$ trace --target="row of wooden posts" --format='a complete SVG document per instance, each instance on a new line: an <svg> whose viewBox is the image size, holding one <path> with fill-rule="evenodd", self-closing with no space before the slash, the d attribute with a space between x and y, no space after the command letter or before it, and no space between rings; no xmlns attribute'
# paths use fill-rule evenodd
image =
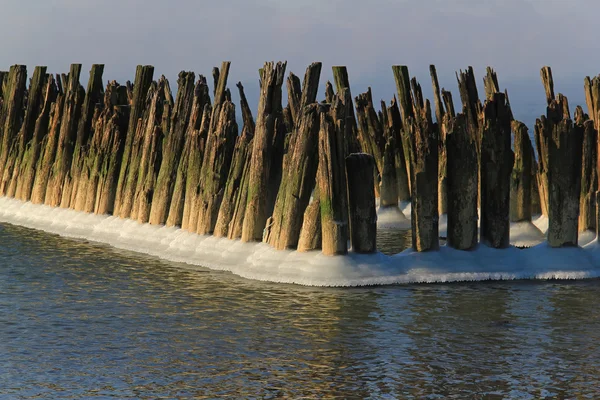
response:
<svg viewBox="0 0 600 400"><path fill-rule="evenodd" d="M577 245L578 230L595 229L598 180L597 134L600 109L600 77L584 80L589 118L579 106L571 120L567 98L554 95L551 68L543 67L542 77L548 103L547 114L535 122L536 156L525 125L513 119L507 93L501 93L495 72L488 68L484 81L486 100L481 104L472 67L457 74L462 110L456 114L451 93L439 87L435 66L430 68L433 87L435 123L429 101L424 99L419 82L410 78L407 66L393 66L398 96L376 110L370 90L352 99L346 67L333 67L334 86L327 81L324 101L317 101L322 63L313 63L307 68L303 82L291 72L285 79L286 63L266 63L260 71L260 95L256 119L250 109L241 83L237 83L243 126L240 133L227 82L231 63L225 61L220 68L214 68L212 98L206 78L187 71L179 73L177 95L173 98L168 80L163 76L154 81L154 67L138 65L134 83L103 82L103 65L92 65L86 91L80 83L81 64L73 64L68 74L48 74L45 67L36 67L28 86L26 66L15 65L0 74L0 195L50 206L128 218L144 223L178 226L187 231L250 242L263 241L278 249L316 250L328 255L347 254L349 242L354 252L376 252L376 196L381 207L398 207L399 201L412 201L412 247L420 252L439 248L438 215L448 214L447 244L455 249L470 250L480 241L498 249L509 246L510 221L530 221L533 213L540 211L549 217L548 243L555 247ZM283 82L287 87L287 106L283 106Z"/></svg>

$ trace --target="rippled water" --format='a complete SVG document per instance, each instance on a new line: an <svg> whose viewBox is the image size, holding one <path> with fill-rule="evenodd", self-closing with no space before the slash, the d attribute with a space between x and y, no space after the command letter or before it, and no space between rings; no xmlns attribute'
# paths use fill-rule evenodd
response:
<svg viewBox="0 0 600 400"><path fill-rule="evenodd" d="M189 397L236 398L320 398L526 398L600 397L600 282L501 282L396 286L353 289L312 288L250 281L229 274L178 264L9 225L0 226L0 398L185 398ZM411 240L405 233L382 234L379 241L398 246L398 240Z"/></svg>

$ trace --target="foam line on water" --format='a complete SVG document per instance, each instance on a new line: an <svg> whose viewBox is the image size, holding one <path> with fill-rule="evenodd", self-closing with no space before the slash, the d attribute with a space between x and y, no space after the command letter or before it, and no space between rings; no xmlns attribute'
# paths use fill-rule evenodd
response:
<svg viewBox="0 0 600 400"><path fill-rule="evenodd" d="M585 248L551 249L544 243L527 250L512 248L501 250L480 246L474 251L464 252L445 247L436 252L419 253L409 250L393 256L387 256L380 253L369 255L350 254L342 257L327 257L318 252L300 253L292 251L278 251L262 243L249 243L193 234L178 229L139 223L115 217L96 215L22 202L14 199L0 198L0 221L46 231L69 237L80 238L105 243L121 249L131 250L194 266L202 266L218 270L229 271L242 277L266 281L318 286L353 286L427 282L530 279L580 279L600 277L600 247L595 240Z"/></svg>

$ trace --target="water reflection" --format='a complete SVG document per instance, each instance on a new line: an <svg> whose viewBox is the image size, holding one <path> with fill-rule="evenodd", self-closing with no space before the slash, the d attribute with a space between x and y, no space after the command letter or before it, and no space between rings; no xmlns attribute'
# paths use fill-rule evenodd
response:
<svg viewBox="0 0 600 400"><path fill-rule="evenodd" d="M524 398L598 396L600 317L596 304L600 287L599 281L572 283L516 282L403 286L350 289L312 288L250 281L225 273L160 261L153 258L11 226L0 228L0 395L25 398L46 397L54 398L109 397L125 398L232 397L446 398L503 397ZM393 252L407 244L388 236Z"/></svg>
<svg viewBox="0 0 600 400"><path fill-rule="evenodd" d="M379 229L377 232L377 247L383 254L391 255L399 253L406 249L410 248L412 245L412 234L410 230L386 229Z"/></svg>

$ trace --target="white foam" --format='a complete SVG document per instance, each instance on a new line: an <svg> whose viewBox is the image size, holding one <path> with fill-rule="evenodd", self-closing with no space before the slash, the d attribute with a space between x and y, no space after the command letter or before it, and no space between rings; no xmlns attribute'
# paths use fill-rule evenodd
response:
<svg viewBox="0 0 600 400"><path fill-rule="evenodd" d="M579 232L578 237L578 242L579 246L584 247L591 243L596 241L596 233L590 230L586 230L582 232Z"/></svg>
<svg viewBox="0 0 600 400"><path fill-rule="evenodd" d="M538 215L532 217L532 221L535 226L545 235L546 234L548 230L549 222L548 217L544 215Z"/></svg>
<svg viewBox="0 0 600 400"><path fill-rule="evenodd" d="M410 221L397 206L385 207L380 206L377 210L377 227L381 229L410 229L411 225Z"/></svg>
<svg viewBox="0 0 600 400"><path fill-rule="evenodd" d="M399 207L400 209L406 217L406 218L410 220L411 218L412 203L409 199L409 201L400 201L399 203Z"/></svg>
<svg viewBox="0 0 600 400"><path fill-rule="evenodd" d="M546 238L544 233L537 227L531 222L526 221L511 223L510 226L510 243L515 246L520 247L531 247L539 244L545 241Z"/></svg>
<svg viewBox="0 0 600 400"><path fill-rule="evenodd" d="M600 277L600 247L594 242L583 248L550 249L545 243L524 251L514 248L498 250L482 246L473 251L463 252L443 246L438 252L418 253L411 250L392 256L387 256L380 253L368 255L351 254L347 256L327 257L318 252L300 253L292 251L277 251L263 243L245 243L185 232L180 229L140 224L135 221L25 203L14 199L0 198L0 221L42 230L70 237L82 238L109 244L115 247L149 254L169 260L231 272L243 277L267 281L319 286L353 286L421 282L435 282L528 279L579 279Z"/></svg>

